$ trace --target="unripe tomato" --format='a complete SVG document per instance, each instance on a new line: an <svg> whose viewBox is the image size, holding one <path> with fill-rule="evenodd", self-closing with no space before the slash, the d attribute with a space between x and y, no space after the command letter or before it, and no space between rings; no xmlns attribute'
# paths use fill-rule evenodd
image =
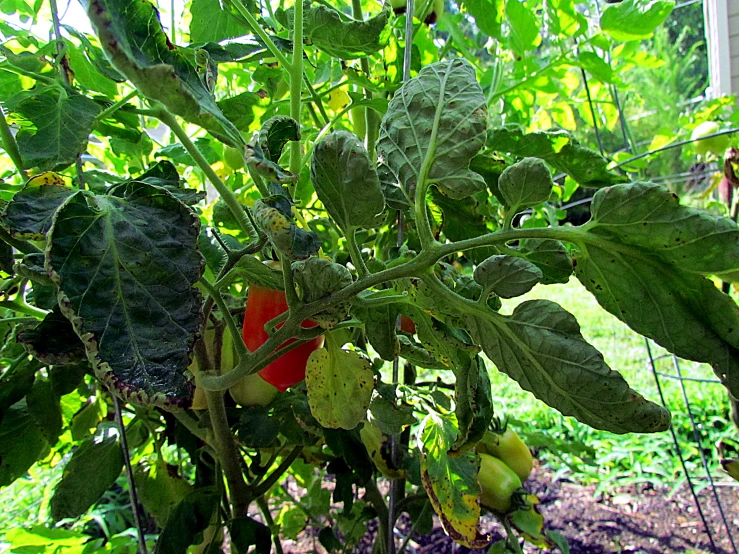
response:
<svg viewBox="0 0 739 554"><path fill-rule="evenodd" d="M498 458L485 454L479 454L481 461L478 477L478 481L481 488L480 503L485 506L495 511L505 513L511 508L513 493L522 487L521 480L509 467Z"/></svg>
<svg viewBox="0 0 739 554"><path fill-rule="evenodd" d="M523 483L527 480L531 473L533 466L533 457L528 447L512 428L508 426L503 434L497 434L487 430L477 446L478 453L482 453L494 456L503 461L519 478Z"/></svg>
<svg viewBox="0 0 739 554"><path fill-rule="evenodd" d="M729 145L729 138L726 134L706 139L700 140L694 143L695 149L699 155L704 156L710 152L719 157L723 156ZM691 140L695 140L705 136L720 132L721 126L718 122L712 121L707 121L700 124L692 131Z"/></svg>
<svg viewBox="0 0 739 554"><path fill-rule="evenodd" d="M232 170L238 170L244 167L244 159L242 151L240 149L229 146L224 146L224 151L223 155L225 164Z"/></svg>
<svg viewBox="0 0 739 554"><path fill-rule="evenodd" d="M266 323L285 312L288 308L284 292L270 289L252 284L249 289L243 328L243 340L249 351L255 351L268 339L268 335L264 328ZM258 372L262 379L283 392L293 385L305 379L306 364L309 356L315 350L320 349L323 345L324 338L320 336L286 353ZM311 321L303 321L303 328L316 327L315 323ZM281 347L291 344L296 339L289 339Z"/></svg>
<svg viewBox="0 0 739 554"><path fill-rule="evenodd" d="M229 388L229 393L237 404L244 407L257 406L265 406L271 403L278 393L278 389L266 381L258 374L251 374Z"/></svg>

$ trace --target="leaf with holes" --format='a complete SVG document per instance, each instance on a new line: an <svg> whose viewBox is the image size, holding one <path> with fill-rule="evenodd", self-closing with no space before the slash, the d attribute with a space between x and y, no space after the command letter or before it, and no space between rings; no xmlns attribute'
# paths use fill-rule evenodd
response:
<svg viewBox="0 0 739 554"><path fill-rule="evenodd" d="M202 274L202 258L196 246L200 224L198 218L167 191L144 183L133 182L115 189L116 195L97 196L81 191L72 196L57 212L50 234L50 244L47 250L46 268L60 291L60 306L84 344L97 376L126 399L139 404L153 404L171 408L188 405L192 396L193 386L186 372L200 317L200 296L194 285Z"/></svg>

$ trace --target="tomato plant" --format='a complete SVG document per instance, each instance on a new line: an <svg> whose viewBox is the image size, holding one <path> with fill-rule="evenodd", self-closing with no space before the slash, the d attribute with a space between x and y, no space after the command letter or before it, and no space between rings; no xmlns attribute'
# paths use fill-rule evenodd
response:
<svg viewBox="0 0 739 554"><path fill-rule="evenodd" d="M191 0L182 19L145 0L83 0L92 31L58 24L56 4L10 2L13 19L0 25L0 142L0 298L0 487L9 486L36 465L64 467L49 503L50 519L79 525L125 471L142 552L148 537L162 554L216 546L226 529L236 552L280 550L280 538L297 538L310 520L327 551L351 551L376 517L376 552L393 552L396 520L405 511L417 529L428 529L435 511L447 534L466 548L486 548L493 534L480 523L481 505L497 511L513 549L521 538L552 549L564 540L546 531L533 494L510 495L530 473L531 455L510 429L492 440L488 434L500 392L490 385L489 371L500 371L562 415L613 433L658 433L670 427L670 413L634 390L582 334L575 317L557 303L532 297L508 310L507 301L576 278L607 312L678 356L710 365L732 398L739 397L739 308L710 278L739 272L739 231L735 222L680 202L671 190L628 175L646 154L619 163L586 146L579 123L617 112L609 99L618 72L643 60L632 46L662 24L672 4L655 0L643 11L628 0L603 9L513 1L496 11L479 2L415 2L416 21L372 2L262 2ZM562 207L579 188L592 197L589 221L565 224ZM28 31L50 9L51 29ZM85 550L110 547L85 534ZM332 474L333 492L322 486Z"/></svg>

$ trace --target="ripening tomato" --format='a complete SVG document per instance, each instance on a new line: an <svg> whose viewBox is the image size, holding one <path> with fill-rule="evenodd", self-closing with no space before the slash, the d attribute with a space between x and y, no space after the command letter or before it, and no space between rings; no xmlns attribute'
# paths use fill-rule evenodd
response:
<svg viewBox="0 0 739 554"><path fill-rule="evenodd" d="M517 475L522 482L526 481L530 475L533 467L533 457L528 447L512 428L507 427L501 435L487 430L477 446L478 453L484 453L500 459Z"/></svg>
<svg viewBox="0 0 739 554"><path fill-rule="evenodd" d="M243 340L249 351L254 351L267 341L268 335L264 328L266 323L285 312L288 308L284 292L270 289L252 284L249 289L243 328ZM305 379L306 364L309 356L315 350L320 349L323 345L324 338L320 336L286 353L258 372L262 379L283 392L293 385ZM317 325L311 321L303 321L303 328L311 328ZM291 339L284 343L281 347L292 343L296 339Z"/></svg>
<svg viewBox="0 0 739 554"><path fill-rule="evenodd" d="M411 335L416 335L416 326L413 320L407 316L401 315L400 318L400 330Z"/></svg>
<svg viewBox="0 0 739 554"><path fill-rule="evenodd" d="M521 480L503 461L487 454L479 454L481 461L478 477L478 481L481 488L480 503L485 506L495 511L505 513L511 508L513 493L522 487Z"/></svg>

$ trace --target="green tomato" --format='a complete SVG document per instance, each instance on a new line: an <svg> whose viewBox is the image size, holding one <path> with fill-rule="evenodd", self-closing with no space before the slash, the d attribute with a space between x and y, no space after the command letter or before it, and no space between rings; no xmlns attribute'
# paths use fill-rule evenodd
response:
<svg viewBox="0 0 739 554"><path fill-rule="evenodd" d="M234 170L238 170L244 167L244 160L243 155L240 149L228 146L224 146L224 157L223 161L230 169Z"/></svg>
<svg viewBox="0 0 739 554"><path fill-rule="evenodd" d="M497 434L487 430L477 446L478 453L482 453L497 457L505 463L518 477L523 483L527 480L531 473L533 466L533 457L528 447L512 428L507 427L503 434Z"/></svg>
<svg viewBox="0 0 739 554"><path fill-rule="evenodd" d="M485 454L479 454L481 462L478 477L478 481L481 488L480 504L497 512L504 513L511 509L513 493L522 487L522 483L518 476L504 463L498 458Z"/></svg>
<svg viewBox="0 0 739 554"><path fill-rule="evenodd" d="M244 407L257 406L265 406L271 403L279 391L276 387L267 382L259 374L251 374L246 377L228 389L231 396L237 404Z"/></svg>
<svg viewBox="0 0 739 554"><path fill-rule="evenodd" d="M729 145L729 137L726 135L719 136L697 141L693 143L697 154L704 156L711 153L718 157L723 156ZM721 126L718 122L712 121L707 121L698 125L693 131L691 135L691 140L695 140L705 136L720 132Z"/></svg>

